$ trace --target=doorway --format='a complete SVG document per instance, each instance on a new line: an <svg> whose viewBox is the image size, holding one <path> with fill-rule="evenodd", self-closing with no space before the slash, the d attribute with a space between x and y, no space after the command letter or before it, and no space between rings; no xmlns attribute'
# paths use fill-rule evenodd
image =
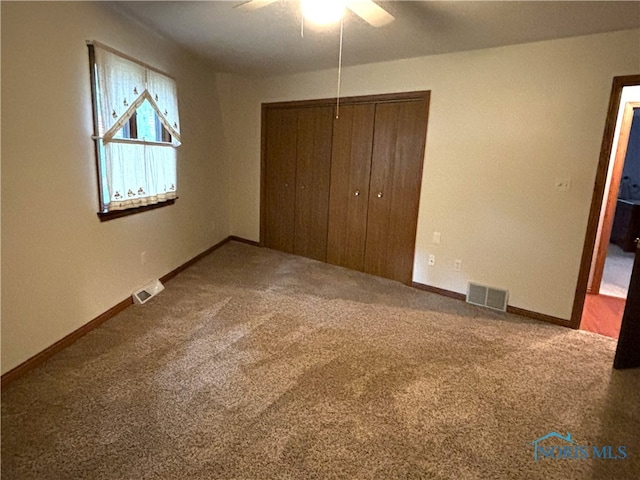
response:
<svg viewBox="0 0 640 480"><path fill-rule="evenodd" d="M582 260L574 304L572 319L572 326L617 338L620 330L635 248L628 246L637 235L638 226L634 223L636 214L640 223L640 188L636 191L631 187L640 185L640 179L635 180L635 167L631 169L631 161L624 167L630 138L640 134L640 119L632 131L634 113L640 117L640 75L614 78L596 178ZM628 152L637 157L638 152ZM634 172L631 176L629 170ZM638 170L640 176L640 164Z"/></svg>
<svg viewBox="0 0 640 480"><path fill-rule="evenodd" d="M616 128L616 137L610 157L610 167L598 232L580 328L614 338L618 338L633 266L635 248L634 239L640 236L640 102L630 101L640 97L640 92L634 92L637 87L623 87Z"/></svg>

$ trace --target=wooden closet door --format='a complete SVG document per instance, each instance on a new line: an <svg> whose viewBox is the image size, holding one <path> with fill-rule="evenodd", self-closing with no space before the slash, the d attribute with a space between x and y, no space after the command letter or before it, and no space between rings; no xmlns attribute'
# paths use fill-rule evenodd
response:
<svg viewBox="0 0 640 480"><path fill-rule="evenodd" d="M327 251L327 262L353 269L362 271L364 267L368 204L375 108L375 104L341 106L339 118L333 121L333 144L331 160L331 178Z"/></svg>
<svg viewBox="0 0 640 480"><path fill-rule="evenodd" d="M400 281L406 284L411 284L419 201L427 123L428 103L426 99L391 103L381 103L376 106L369 201L368 227L365 254L365 272Z"/></svg>
<svg viewBox="0 0 640 480"><path fill-rule="evenodd" d="M264 185L265 190L264 225L264 243L267 247L291 253L294 252L295 203L296 197L296 143L298 128L298 113L296 109L268 109L266 113L266 147Z"/></svg>
<svg viewBox="0 0 640 480"><path fill-rule="evenodd" d="M294 243L293 253L322 261L326 260L330 174L332 139L333 107L310 107L298 109L295 214Z"/></svg>

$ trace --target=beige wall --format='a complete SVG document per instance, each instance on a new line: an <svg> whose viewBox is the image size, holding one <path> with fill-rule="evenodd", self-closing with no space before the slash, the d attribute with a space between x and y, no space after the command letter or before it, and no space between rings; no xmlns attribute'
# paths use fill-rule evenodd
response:
<svg viewBox="0 0 640 480"><path fill-rule="evenodd" d="M112 11L99 2L2 2L2 286L2 369L4 373L120 302L149 280L164 275L228 235L228 162L215 74L212 67ZM89 79L86 40L98 40L166 71L177 79L183 143L178 150L179 201L170 207L103 223L96 216L98 207ZM146 265L141 265L141 252L146 251Z"/></svg>
<svg viewBox="0 0 640 480"><path fill-rule="evenodd" d="M259 241L259 221L255 217L260 208L259 186L260 182L260 136L261 132L259 82L258 80L239 77L235 75L219 74L218 79L218 89L224 116L225 135L229 148L229 154L232 164L228 181L230 217L230 228L235 236L256 241Z"/></svg>
<svg viewBox="0 0 640 480"><path fill-rule="evenodd" d="M414 281L465 294L468 280L510 290L510 305L566 319L570 318L612 78L618 75L640 73L639 30L628 31L346 68L343 72L342 94L346 96L429 89L432 93L416 248ZM256 102L231 129L230 143L243 144L231 166L231 183L253 182L250 189L230 193L232 233L252 234L251 238L257 241L259 221L260 107ZM249 95L263 102L331 97L335 95L336 70L265 79L250 86L235 84L235 96ZM562 194L555 189L556 179L569 177L572 182L571 191ZM441 245L431 244L433 231L442 232ZM426 266L429 253L436 255L436 267ZM453 271L455 259L463 260L462 272Z"/></svg>

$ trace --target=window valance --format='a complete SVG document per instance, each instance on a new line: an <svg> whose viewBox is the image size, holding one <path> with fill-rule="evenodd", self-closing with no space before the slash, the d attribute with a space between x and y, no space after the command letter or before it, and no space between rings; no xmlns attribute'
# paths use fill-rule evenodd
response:
<svg viewBox="0 0 640 480"><path fill-rule="evenodd" d="M155 111L161 123L171 136L171 143L175 146L180 145L180 124L178 110L176 82L171 78L155 70L117 54L99 44L94 44L95 58L97 70L97 79L100 93L98 105L99 115L99 135L105 144L111 141L116 134L121 130L144 101L148 101Z"/></svg>

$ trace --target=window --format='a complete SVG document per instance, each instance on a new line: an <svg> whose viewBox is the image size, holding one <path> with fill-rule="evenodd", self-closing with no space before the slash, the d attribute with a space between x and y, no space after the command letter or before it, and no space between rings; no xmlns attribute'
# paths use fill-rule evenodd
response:
<svg viewBox="0 0 640 480"><path fill-rule="evenodd" d="M105 220L147 209L172 203L177 198L176 147L180 145L180 135L178 109L175 80L156 70L100 44L94 43L89 45L94 119L100 198L100 218Z"/></svg>
<svg viewBox="0 0 640 480"><path fill-rule="evenodd" d="M157 114L149 102L146 99L131 116L129 120L120 131L115 134L113 138L120 139L139 139L144 141L172 143L171 135L161 122Z"/></svg>

